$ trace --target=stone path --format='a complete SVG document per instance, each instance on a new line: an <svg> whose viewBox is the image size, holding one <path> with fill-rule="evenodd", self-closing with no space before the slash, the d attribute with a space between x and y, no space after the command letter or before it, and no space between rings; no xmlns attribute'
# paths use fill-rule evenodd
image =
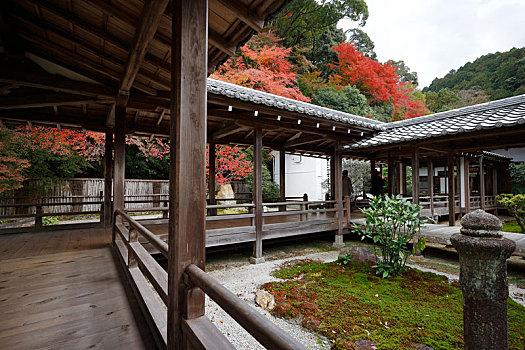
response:
<svg viewBox="0 0 525 350"><path fill-rule="evenodd" d="M438 224L425 224L424 228L421 229L421 235L425 238L427 242L433 243L437 243L451 246L450 237L454 234L460 232L460 226L450 226ZM502 232L503 237L510 239L516 242L516 249L513 254L514 255L520 256L525 258L525 234L516 233ZM366 222L364 218L357 218L351 220L351 222L362 225Z"/></svg>

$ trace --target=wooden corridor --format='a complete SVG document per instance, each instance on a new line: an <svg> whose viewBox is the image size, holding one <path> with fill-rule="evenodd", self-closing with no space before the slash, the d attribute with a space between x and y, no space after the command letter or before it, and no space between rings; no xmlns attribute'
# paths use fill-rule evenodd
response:
<svg viewBox="0 0 525 350"><path fill-rule="evenodd" d="M105 230L70 230L61 232L21 234L0 236L0 349L86 349L90 348L137 349L155 349L155 343L145 322L120 268L119 268L109 245L111 233Z"/></svg>

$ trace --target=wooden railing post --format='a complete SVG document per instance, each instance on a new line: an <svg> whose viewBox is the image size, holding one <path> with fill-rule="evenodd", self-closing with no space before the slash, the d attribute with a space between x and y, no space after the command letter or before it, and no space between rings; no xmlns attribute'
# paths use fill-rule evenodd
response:
<svg viewBox="0 0 525 350"><path fill-rule="evenodd" d="M129 229L128 234L129 236L128 241L129 243L138 242L138 232L134 228L130 226ZM131 250L132 249L128 249L128 259L127 263L129 268L135 267L137 266L137 262Z"/></svg>
<svg viewBox="0 0 525 350"><path fill-rule="evenodd" d="M351 219L351 197L349 196L345 196L344 200L345 210L345 225L347 228Z"/></svg>
<svg viewBox="0 0 525 350"><path fill-rule="evenodd" d="M100 206L100 212L99 217L100 215L99 221L105 226L103 227L107 227L105 221L104 195L104 191L100 191L99 196L99 201L101 201L102 202Z"/></svg>
<svg viewBox="0 0 525 350"><path fill-rule="evenodd" d="M308 203L307 205L308 199L308 195L309 194L305 193L303 195L303 202L301 205L301 211L303 211L303 212L308 210ZM300 221L303 221L308 220L308 214L306 213L302 214L300 214Z"/></svg>
<svg viewBox="0 0 525 350"><path fill-rule="evenodd" d="M36 207L35 218L35 227L38 228L42 228L43 224L43 210L41 205L37 205Z"/></svg>

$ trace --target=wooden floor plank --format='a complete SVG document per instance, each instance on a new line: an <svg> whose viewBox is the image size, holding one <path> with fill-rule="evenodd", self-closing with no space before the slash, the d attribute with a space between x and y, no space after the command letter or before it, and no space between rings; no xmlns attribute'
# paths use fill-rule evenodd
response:
<svg viewBox="0 0 525 350"><path fill-rule="evenodd" d="M87 234L76 235L71 233L54 232L50 235L29 234L18 237L0 237L0 243L6 242L11 249L17 250L19 254L6 253L2 248L2 258L0 264L0 349L85 349L89 348L112 349L155 349L155 343L142 316L126 281L116 262L108 245L103 248L97 248L106 239L103 234L96 233L91 237ZM93 245L96 249L83 249ZM36 255L27 255L29 251Z"/></svg>

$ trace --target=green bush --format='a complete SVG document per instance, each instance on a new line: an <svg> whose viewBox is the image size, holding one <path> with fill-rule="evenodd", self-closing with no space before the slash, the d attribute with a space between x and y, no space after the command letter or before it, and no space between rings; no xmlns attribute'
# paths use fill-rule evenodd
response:
<svg viewBox="0 0 525 350"><path fill-rule="evenodd" d="M55 225L59 224L59 219L56 217L49 216L46 216L42 217L42 225L44 226L48 226Z"/></svg>
<svg viewBox="0 0 525 350"><path fill-rule="evenodd" d="M339 265L345 265L349 264L352 260L352 255L348 253L349 254L340 255L336 261Z"/></svg>
<svg viewBox="0 0 525 350"><path fill-rule="evenodd" d="M415 247L409 250L408 242L419 234L421 225L424 222L420 218L420 213L421 207L406 200L398 196L390 197L386 195L384 196L370 197L370 208L360 209L364 213L366 221L364 228L354 224L354 228L361 235L361 239L368 238L372 239L379 247L381 255L378 259L377 272L384 278L391 276L396 276L405 270L406 261L411 253L414 253ZM421 252L424 248L425 244L424 238L420 238L417 243L417 247ZM375 247L375 253L378 254Z"/></svg>
<svg viewBox="0 0 525 350"><path fill-rule="evenodd" d="M520 227L522 232L525 232L525 194L515 194L517 195L509 194L501 194L496 197L497 201L500 203L508 210L509 214L515 218L517 223Z"/></svg>

